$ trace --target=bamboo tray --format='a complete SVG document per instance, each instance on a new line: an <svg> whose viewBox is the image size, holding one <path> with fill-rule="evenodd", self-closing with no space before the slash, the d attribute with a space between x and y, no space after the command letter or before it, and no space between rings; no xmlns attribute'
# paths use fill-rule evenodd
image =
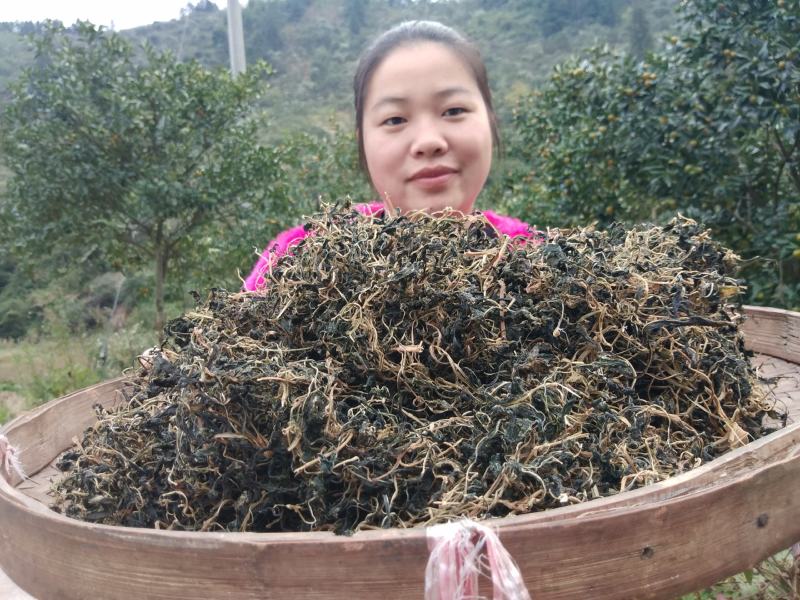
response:
<svg viewBox="0 0 800 600"><path fill-rule="evenodd" d="M12 444L21 450L23 464L33 481L0 480L0 595L29 598L13 585L40 599L117 598L192 599L196 598L295 599L421 598L428 551L425 529L367 531L346 538L327 533L284 533L258 534L170 532L89 524L72 520L47 509L47 491L55 457L94 420L93 403L117 403L122 380L112 380L55 400L9 423L4 432ZM790 409L789 426L690 472L645 488L569 507L491 521L508 551L517 561L533 600L639 598L672 598L706 586L745 569L800 540L800 313L746 306L745 337L763 376L773 378L767 388ZM2 581L3 570L14 584Z"/></svg>

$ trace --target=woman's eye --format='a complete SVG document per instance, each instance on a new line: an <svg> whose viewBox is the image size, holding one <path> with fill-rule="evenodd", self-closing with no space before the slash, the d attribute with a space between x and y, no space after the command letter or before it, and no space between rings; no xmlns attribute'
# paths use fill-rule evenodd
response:
<svg viewBox="0 0 800 600"><path fill-rule="evenodd" d="M382 124L392 126L400 125L404 122L404 118L398 116L394 116L384 120Z"/></svg>
<svg viewBox="0 0 800 600"><path fill-rule="evenodd" d="M453 107L455 108L451 108L447 109L444 113L444 116L457 116L462 114L466 112L466 109L462 107Z"/></svg>

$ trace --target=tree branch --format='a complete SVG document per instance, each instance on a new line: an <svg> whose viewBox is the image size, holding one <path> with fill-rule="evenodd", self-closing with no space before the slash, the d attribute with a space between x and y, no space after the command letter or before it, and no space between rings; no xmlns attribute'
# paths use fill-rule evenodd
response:
<svg viewBox="0 0 800 600"><path fill-rule="evenodd" d="M183 225L179 226L167 236L166 247L171 253L179 242L186 234L192 230L202 221L202 216L206 213L201 208L195 208L191 216Z"/></svg>
<svg viewBox="0 0 800 600"><path fill-rule="evenodd" d="M784 162L780 169L783 170L783 165L791 162L792 156L797 150L798 146L800 143L800 134L796 134L794 143L791 149L787 151L780 136L775 129L772 129L777 146L782 156ZM800 192L800 172L795 168L790 165L788 170L791 178L798 192Z"/></svg>

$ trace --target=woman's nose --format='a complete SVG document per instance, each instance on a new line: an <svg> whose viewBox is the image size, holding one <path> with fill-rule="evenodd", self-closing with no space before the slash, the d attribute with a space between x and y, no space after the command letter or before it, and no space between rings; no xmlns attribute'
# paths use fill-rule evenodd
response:
<svg viewBox="0 0 800 600"><path fill-rule="evenodd" d="M448 148L447 140L440 130L434 124L424 124L419 127L416 133L415 138L412 144L411 152L415 157L438 156L444 154Z"/></svg>

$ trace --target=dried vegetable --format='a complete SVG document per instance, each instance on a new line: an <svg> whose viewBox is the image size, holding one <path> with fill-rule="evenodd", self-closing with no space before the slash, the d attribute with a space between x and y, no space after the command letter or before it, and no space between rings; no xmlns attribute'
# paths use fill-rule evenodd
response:
<svg viewBox="0 0 800 600"><path fill-rule="evenodd" d="M168 324L166 342L131 379L130 402L111 412L98 408L98 421L58 463L65 476L55 487L56 508L71 517L108 524L204 531L334 531L342 534L364 529L429 525L461 517L482 518L543 510L630 490L679 474L766 433L761 418L774 411L760 392L739 331L737 259L691 219L674 219L668 226L552 231L539 243L514 241L497 233L482 216L424 215L366 217L350 210L327 210L307 222L313 233L273 266L264 292L237 294L215 289L191 311Z"/></svg>

